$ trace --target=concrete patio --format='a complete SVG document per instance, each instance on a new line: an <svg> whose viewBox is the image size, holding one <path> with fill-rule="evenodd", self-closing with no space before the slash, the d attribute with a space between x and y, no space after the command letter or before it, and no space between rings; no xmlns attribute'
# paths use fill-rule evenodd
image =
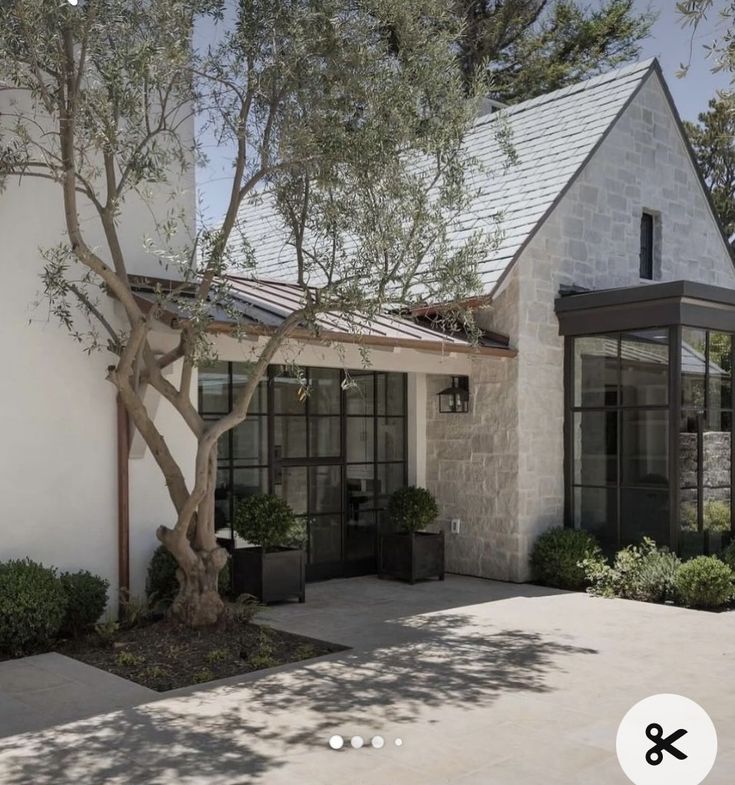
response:
<svg viewBox="0 0 735 785"><path fill-rule="evenodd" d="M628 783L614 756L615 733L621 717L633 703L655 692L679 692L701 703L710 714L719 732L720 754L706 785L730 785L735 764L735 708L729 690L735 646L735 615L705 613L492 582L449 576L446 582L411 586L365 578L310 585L306 605L285 605L270 609L261 618L274 626L352 646L350 650L313 661L168 694L158 700L69 724L0 740L0 781L5 785L236 785L248 783L322 785L348 782L352 785L550 785ZM326 746L331 735L386 738L385 748L333 751Z"/></svg>
<svg viewBox="0 0 735 785"><path fill-rule="evenodd" d="M56 653L48 653L0 663L0 737L47 728L53 725L79 720L116 709L137 705L158 698L156 692L117 676Z"/></svg>

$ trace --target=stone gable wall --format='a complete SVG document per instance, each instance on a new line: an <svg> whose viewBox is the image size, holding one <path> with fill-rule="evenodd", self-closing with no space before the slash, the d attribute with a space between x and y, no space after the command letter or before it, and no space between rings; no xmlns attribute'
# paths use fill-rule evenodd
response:
<svg viewBox="0 0 735 785"><path fill-rule="evenodd" d="M447 527L452 516L462 518L460 535L447 534L448 570L498 579L528 580L528 556L534 540L545 529L563 523L563 372L564 352L553 304L561 285L575 285L595 289L639 285L639 240L641 211L648 210L658 215L656 280L687 279L735 288L735 274L656 74L651 75L577 179L522 254L490 309L483 315L484 325L508 334L519 353L515 360L483 359L476 362L470 382L472 409L468 415L439 415L435 393L447 384L447 377L429 377L427 403L427 485L437 496L441 510L440 525Z"/></svg>

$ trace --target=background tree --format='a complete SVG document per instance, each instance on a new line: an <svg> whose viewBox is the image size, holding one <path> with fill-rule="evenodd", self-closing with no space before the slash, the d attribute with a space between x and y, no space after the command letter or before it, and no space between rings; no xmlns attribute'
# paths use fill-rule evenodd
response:
<svg viewBox="0 0 735 785"><path fill-rule="evenodd" d="M192 50L192 28L199 17L221 22L225 7L216 0L84 0L76 7L54 0L17 0L0 5L0 94L5 110L0 117L0 175L42 179L57 187L67 228L57 247L43 250L43 285L55 315L86 350L103 349L111 358L107 376L163 473L175 512L172 525L158 527L157 536L177 560L180 588L172 612L193 626L216 622L223 609L216 582L227 553L217 546L214 525L217 439L245 419L251 397L279 347L297 327L317 331L319 314L338 311L345 326L356 331L380 309L411 306L419 297L442 301L461 300L479 291L476 268L484 235L478 229L463 246L453 244L448 227L466 208L471 195L464 173L473 165L463 154L462 139L476 112L472 89L467 96L455 49L462 30L442 0L238 0L214 45L205 51ZM240 316L225 272L253 273L255 258L244 237L242 253L230 253L239 212L261 198L271 199L284 220L303 290L302 306L267 336L250 366L249 377L228 416L205 423L190 400L194 369L216 357L216 344L210 332L213 311L224 309L236 325ZM197 113L222 145L234 149L229 204L221 225L197 232L177 206L178 177L201 156L191 135L191 116ZM146 406L145 391L150 385L174 407L197 443L192 484ZM129 256L120 235L129 203L145 203L156 215L154 234ZM140 301L131 271L144 255L178 282L156 287L153 305ZM160 355L153 340L159 318L175 312L176 346ZM175 362L177 374L163 374Z"/></svg>
<svg viewBox="0 0 735 785"><path fill-rule="evenodd" d="M599 73L636 58L640 51L639 42L648 35L654 18L650 13L635 13L633 0L607 0L594 7L566 0L455 0L455 12L465 23L460 45L460 58L468 86L480 73L488 78L492 97L510 103L531 98Z"/></svg>
<svg viewBox="0 0 735 785"><path fill-rule="evenodd" d="M697 123L684 123L695 152L699 165L711 192L715 206L727 235L731 238L735 233L735 109L732 96L724 95L709 101L709 110L699 114Z"/></svg>
<svg viewBox="0 0 735 785"><path fill-rule="evenodd" d="M735 0L677 0L676 5L682 24L691 28L692 32L689 49L683 56L678 76L685 76L690 65L692 53L696 44L695 37L698 27L709 18L717 19L716 31L713 35L709 35L701 46L710 62L713 72L729 71L732 75L735 71Z"/></svg>

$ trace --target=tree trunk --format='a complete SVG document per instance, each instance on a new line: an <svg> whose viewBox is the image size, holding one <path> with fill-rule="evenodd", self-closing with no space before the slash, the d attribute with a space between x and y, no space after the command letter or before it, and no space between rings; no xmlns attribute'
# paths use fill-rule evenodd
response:
<svg viewBox="0 0 735 785"><path fill-rule="evenodd" d="M178 536L176 532L161 526L157 533L159 538L176 559L178 565L177 576L179 583L179 592L172 605L171 612L174 617L191 627L202 627L216 624L220 619L225 607L218 588L219 575L228 560L227 551L215 544L213 548L197 548L189 542L188 538Z"/></svg>

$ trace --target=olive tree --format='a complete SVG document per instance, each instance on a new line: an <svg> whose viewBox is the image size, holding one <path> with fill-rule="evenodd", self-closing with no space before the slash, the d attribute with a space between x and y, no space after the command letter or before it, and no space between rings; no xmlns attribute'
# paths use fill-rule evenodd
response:
<svg viewBox="0 0 735 785"><path fill-rule="evenodd" d="M443 0L240 0L227 8L217 0L80 0L77 6L54 0L17 0L0 4L0 100L12 96L0 118L0 175L6 180L4 198L13 198L8 185L24 178L42 178L57 186L67 225L57 247L40 249L39 268L53 313L87 351L105 351L111 356L107 377L162 472L173 506L171 525L158 527L157 536L177 560L180 589L172 609L177 617L196 627L216 622L223 610L216 579L227 558L215 538L214 501L217 439L245 419L251 397L281 344L296 330L318 330L318 315L336 311L355 331L381 309L408 309L416 301L459 302L477 292L477 260L492 237L465 220L460 244L450 229L466 211L473 192L468 171L475 166L463 151L463 137L474 119L475 99L464 89L455 44L462 31ZM190 398L195 370L217 356L211 314L225 309L236 324L239 317L227 273L254 274L257 256L238 229L255 199L269 199L282 219L303 293L302 305L267 335L230 413L216 422L204 422ZM193 115L232 155L229 205L220 224L194 228L176 207L177 177L203 160L190 126ZM137 252L175 276L176 284L156 288L154 302L147 306L137 295L130 256L121 240L127 203L145 202L155 214L156 231ZM197 442L193 473L172 452L145 401L150 386L172 405ZM152 337L163 313L175 312L176 347L156 353ZM199 23L219 30L210 45L198 47L193 33ZM102 244L91 241L92 226L101 231Z"/></svg>

